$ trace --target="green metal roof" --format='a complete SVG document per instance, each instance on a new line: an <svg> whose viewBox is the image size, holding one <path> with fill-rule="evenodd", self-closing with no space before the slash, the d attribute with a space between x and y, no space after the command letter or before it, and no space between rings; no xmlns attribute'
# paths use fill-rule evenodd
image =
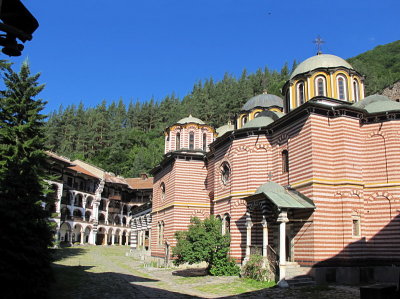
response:
<svg viewBox="0 0 400 299"><path fill-rule="evenodd" d="M234 125L230 124L225 124L227 125L224 125L216 129L216 131L218 135L218 136L222 136L223 135L227 132L235 130L234 129Z"/></svg>
<svg viewBox="0 0 400 299"><path fill-rule="evenodd" d="M199 119L194 117L191 115L189 115L189 117L184 118L178 121L177 123L180 124L192 123L201 124L206 124L201 120Z"/></svg>
<svg viewBox="0 0 400 299"><path fill-rule="evenodd" d="M315 56L314 56L307 59L298 65L290 76L290 79L294 78L296 75L308 72L318 68L323 68L344 67L350 69L354 69L348 62L341 58L337 56L328 54L320 54Z"/></svg>
<svg viewBox="0 0 400 299"><path fill-rule="evenodd" d="M260 107L267 108L275 106L279 107L283 107L283 99L275 95L271 94L263 93L264 94L257 95L251 98L242 106L241 110L244 111L249 111L257 107Z"/></svg>
<svg viewBox="0 0 400 299"><path fill-rule="evenodd" d="M263 127L268 125L273 122L275 121L270 117L264 116L260 116L262 117L257 117L250 121L246 123L243 127L244 128L248 128Z"/></svg>
<svg viewBox="0 0 400 299"><path fill-rule="evenodd" d="M382 112L396 110L400 110L400 103L394 101L385 96L376 94L367 97L356 103L352 104L353 107L361 108L367 110L367 112L372 113Z"/></svg>
<svg viewBox="0 0 400 299"><path fill-rule="evenodd" d="M276 183L271 181L264 184L260 186L257 190L254 195L262 194L266 197L275 205L279 208L297 208L301 209L310 208L315 208L314 203L313 205L312 200L306 197L298 192L293 190L289 190Z"/></svg>

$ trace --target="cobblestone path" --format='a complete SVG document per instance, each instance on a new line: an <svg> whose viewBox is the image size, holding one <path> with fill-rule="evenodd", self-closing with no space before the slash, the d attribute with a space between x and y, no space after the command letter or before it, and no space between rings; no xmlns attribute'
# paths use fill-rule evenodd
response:
<svg viewBox="0 0 400 299"><path fill-rule="evenodd" d="M226 286L240 285L241 281L236 277L213 277L209 276L195 277L187 277L180 275L173 275L174 269L144 267L142 263L124 254L128 251L128 247L112 247L88 246L86 247L75 247L56 251L55 256L54 268L56 276L56 280L51 289L51 298L168 298L306 298L338 298L342 299L359 298L358 288L339 286L334 286L327 288L293 288L289 289L271 288L248 292L237 295ZM218 286L225 286L224 288Z"/></svg>

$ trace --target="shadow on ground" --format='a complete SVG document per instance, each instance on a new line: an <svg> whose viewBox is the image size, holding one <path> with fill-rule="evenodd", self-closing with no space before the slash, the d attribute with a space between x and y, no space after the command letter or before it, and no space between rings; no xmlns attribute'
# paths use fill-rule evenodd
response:
<svg viewBox="0 0 400 299"><path fill-rule="evenodd" d="M49 298L65 299L74 298L165 298L201 298L194 296L161 289L163 283L157 280L138 276L119 273L109 272L94 273L90 271L93 267L91 266L69 266L53 264L55 276L55 282L51 285ZM158 283L162 284L159 286L147 286L142 284L156 284Z"/></svg>
<svg viewBox="0 0 400 299"><path fill-rule="evenodd" d="M176 276L187 277L196 277L207 276L208 274L206 270L206 268L197 268L193 269L187 269L174 271L173 270L172 275Z"/></svg>
<svg viewBox="0 0 400 299"><path fill-rule="evenodd" d="M68 247L66 247L62 249L53 249L49 250L51 251L52 260L53 262L62 260L63 259L84 254L84 253L86 249L80 248Z"/></svg>

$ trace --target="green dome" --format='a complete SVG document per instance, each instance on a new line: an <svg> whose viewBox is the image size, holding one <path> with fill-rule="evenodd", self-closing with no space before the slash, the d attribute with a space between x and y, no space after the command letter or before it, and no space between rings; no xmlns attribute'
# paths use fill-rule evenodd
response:
<svg viewBox="0 0 400 299"><path fill-rule="evenodd" d="M227 125L224 125L216 129L216 131L218 135L218 136L222 136L223 135L227 132L235 130L234 129L234 125L230 124L225 124Z"/></svg>
<svg viewBox="0 0 400 299"><path fill-rule="evenodd" d="M328 54L320 54L315 56L314 56L307 59L298 65L292 73L289 79L293 79L296 76L300 74L304 73L320 68L325 68L344 67L350 69L354 69L348 62L341 58L337 56Z"/></svg>
<svg viewBox="0 0 400 299"><path fill-rule="evenodd" d="M367 97L356 103L352 104L353 107L359 108L367 110L367 112L372 113L382 112L396 110L400 110L400 103L393 101L387 97L382 95L375 94Z"/></svg>
<svg viewBox="0 0 400 299"><path fill-rule="evenodd" d="M253 97L251 98L245 103L241 109L243 111L250 111L256 107L267 108L275 106L282 108L283 106L283 99L275 95L271 94L264 93Z"/></svg>
<svg viewBox="0 0 400 299"><path fill-rule="evenodd" d="M261 185L256 191L255 194L264 193L272 192L279 193L285 193L285 188L280 185L279 184L272 181L271 181Z"/></svg>
<svg viewBox="0 0 400 299"><path fill-rule="evenodd" d="M206 124L201 120L199 119L194 117L191 115L189 115L189 117L184 118L178 121L177 123L180 124L192 123L201 124Z"/></svg>
<svg viewBox="0 0 400 299"><path fill-rule="evenodd" d="M242 128L251 128L264 127L270 124L275 121L271 117L265 116L259 116L250 121L245 124Z"/></svg>

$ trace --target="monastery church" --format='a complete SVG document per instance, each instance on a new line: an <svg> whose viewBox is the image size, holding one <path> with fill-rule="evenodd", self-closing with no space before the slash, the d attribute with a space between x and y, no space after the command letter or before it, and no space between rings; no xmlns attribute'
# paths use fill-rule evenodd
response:
<svg viewBox="0 0 400 299"><path fill-rule="evenodd" d="M175 231L188 229L191 217L205 218L213 214L223 222L223 233L229 232L231 237L230 255L240 264L246 263L252 254L261 254L282 281L300 273L311 275L320 283L345 280L356 283L376 278L393 270L400 262L400 126L400 104L382 95L364 96L364 78L346 60L333 55L319 54L300 63L282 88L283 98L265 93L249 99L236 117L220 128L215 128L192 116L180 120L165 130L165 154L162 162L153 169L153 193L149 239L151 256L168 260L172 258L172 247L176 245ZM132 234L131 248L138 247L138 234Z"/></svg>

